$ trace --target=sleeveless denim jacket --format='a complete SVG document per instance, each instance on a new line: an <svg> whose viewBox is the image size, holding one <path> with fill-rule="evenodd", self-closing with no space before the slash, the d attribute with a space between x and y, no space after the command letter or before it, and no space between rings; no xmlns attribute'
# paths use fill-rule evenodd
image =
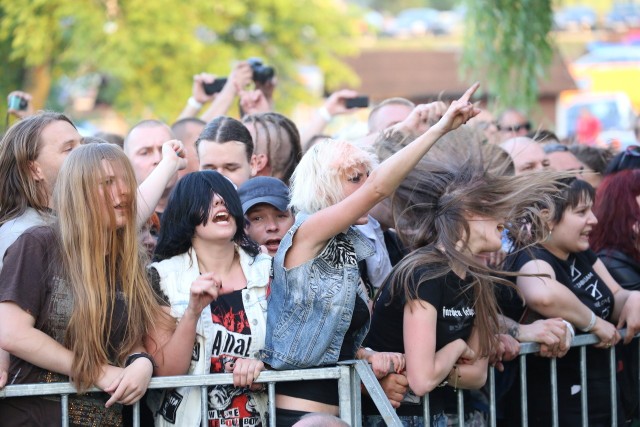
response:
<svg viewBox="0 0 640 427"><path fill-rule="evenodd" d="M356 298L358 294L367 302L367 295L359 284L360 278L357 262L373 254L374 249L370 242L355 227L350 227L347 233L341 233L331 239L318 256L289 270L284 267L284 261L287 250L291 247L294 234L309 215L304 213L299 213L293 226L282 239L274 261L274 276L269 297L265 346L261 353L261 359L275 369L297 369L337 364L343 340L352 318ZM359 348L369 328L369 322L356 333L353 354Z"/></svg>

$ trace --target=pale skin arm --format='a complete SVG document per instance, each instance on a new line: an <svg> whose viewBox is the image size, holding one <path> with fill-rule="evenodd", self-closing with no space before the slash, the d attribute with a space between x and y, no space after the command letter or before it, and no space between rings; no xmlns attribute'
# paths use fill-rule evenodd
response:
<svg viewBox="0 0 640 427"><path fill-rule="evenodd" d="M328 240L347 229L379 202L393 193L393 192L441 136L450 131L457 128L480 111L468 102L479 85L475 83L459 100L453 102L440 121L401 150L390 157L373 170L367 180L353 193L338 203L314 213L303 223L295 234L293 244L286 254L285 267L291 268L301 264L316 256L326 244Z"/></svg>
<svg viewBox="0 0 640 427"><path fill-rule="evenodd" d="M486 358L480 359L475 358L476 352L471 348L478 345L477 333L473 332L469 340L469 346L462 338L452 341L436 352L436 334L437 312L434 306L424 301L413 300L405 304L403 321L404 333L406 372L409 385L414 393L421 396L430 392L445 380L451 376L454 365L458 366L454 373L460 376L456 384L458 388L477 388L483 385L486 380L486 372L488 363ZM452 387L455 383L455 378L450 378ZM460 359L465 361L464 365L459 363Z"/></svg>
<svg viewBox="0 0 640 427"><path fill-rule="evenodd" d="M220 295L221 282L215 278L213 273L206 273L201 275L192 283L190 291L190 298L188 306L174 331L152 329L150 336L145 341L145 348L153 355L157 366L155 373L160 376L183 375L187 373L191 362L192 351L196 337L196 326L202 310ZM166 307L166 312L170 315L170 309Z"/></svg>
<svg viewBox="0 0 640 427"><path fill-rule="evenodd" d="M201 73L193 76L192 94L191 97L200 104L204 104L214 99L216 94L207 95L202 84L206 83L209 84L215 82L215 77L213 74L205 73ZM200 108L196 108L187 103L182 111L176 121L185 118L196 117L200 110Z"/></svg>
<svg viewBox="0 0 640 427"><path fill-rule="evenodd" d="M7 384L8 378L8 373L10 361L10 354L4 350L0 350L0 390Z"/></svg>
<svg viewBox="0 0 640 427"><path fill-rule="evenodd" d="M517 280L517 286L522 292L527 305L543 316L548 318L559 317L568 321L580 329L586 328L589 324L591 317L591 310L586 306L566 287L557 281L553 269L547 262L539 260L531 260L520 269L521 274L546 275L550 277L530 277L520 276ZM590 332L598 336L602 341L594 346L605 349L609 344L613 345L619 341L620 336L615 326L601 318L597 316L595 325Z"/></svg>
<svg viewBox="0 0 640 427"><path fill-rule="evenodd" d="M627 327L627 334L623 343L628 344L640 330L640 291L632 291L622 288L615 280L608 271L602 261L598 259L593 266L594 270L605 283L613 293L615 303L612 315L612 319L617 322L617 328Z"/></svg>
<svg viewBox="0 0 640 427"><path fill-rule="evenodd" d="M345 100L348 98L352 98L358 96L358 92L348 89L333 92L325 101L323 106L331 116L357 111L357 109L347 109L345 105ZM301 143L304 153L309 147L308 145L313 136L322 134L329 123L322 117L317 110L310 121L300 131Z"/></svg>
<svg viewBox="0 0 640 427"><path fill-rule="evenodd" d="M572 337L562 319L558 318L543 319L537 320L529 324L520 324L505 316L499 315L501 331L511 336L520 342L536 342L541 344L541 348L540 355L547 357L560 357L564 356L570 347Z"/></svg>
<svg viewBox="0 0 640 427"><path fill-rule="evenodd" d="M72 352L41 331L35 328L35 318L12 302L1 302L0 307L0 347L5 351L25 361L43 369L69 376L71 372L73 361L73 356ZM113 386L117 386L122 378L122 369L114 366L107 365L102 368L102 373L96 382L96 386L104 390Z"/></svg>
<svg viewBox="0 0 640 427"><path fill-rule="evenodd" d="M184 147L181 141L175 140L171 140L164 143L162 147L162 159L145 180L139 186L137 191L138 211L137 225L140 229L153 213L167 186L178 170L184 169L187 163L185 158Z"/></svg>

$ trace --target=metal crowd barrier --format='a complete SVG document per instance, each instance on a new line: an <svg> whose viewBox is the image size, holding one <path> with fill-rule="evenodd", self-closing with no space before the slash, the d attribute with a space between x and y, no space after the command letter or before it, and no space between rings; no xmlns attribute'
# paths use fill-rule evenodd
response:
<svg viewBox="0 0 640 427"><path fill-rule="evenodd" d="M284 371L262 371L256 383L267 383L269 400L269 427L275 427L275 383L280 382L328 379L338 379L340 418L354 427L361 427L361 383L365 388L388 426L401 427L401 422L385 395L378 381L367 363L360 360L341 362L337 367ZM206 427L208 423L207 386L233 384L233 374L211 374L152 378L148 388L153 389L173 388L186 386L199 387L201 392L202 427ZM51 384L36 384L10 385L0 391L0 398L49 395L61 395L62 427L68 427L68 396L77 392L71 383L53 383ZM586 346L600 342L594 334L576 336L572 342L572 347L580 347L580 355L582 426L588 426L586 358ZM526 362L527 355L539 352L540 345L536 343L521 343L519 357L520 371L521 417L523 427L528 426ZM559 427L556 360L551 358L552 427ZM496 427L495 371L491 366L488 377L489 401L489 426ZM616 361L615 346L610 349L609 365L611 390L616 390ZM457 393L457 409L459 425L464 426L464 400L463 391L459 389ZM617 427L617 404L616 393L611 393L612 427ZM133 426L139 427L139 402L133 406ZM425 420L431 420L428 399L424 398L423 403L423 415ZM626 330L622 330L622 337L626 336ZM640 350L640 340L636 340L638 345ZM98 388L88 391L100 391Z"/></svg>

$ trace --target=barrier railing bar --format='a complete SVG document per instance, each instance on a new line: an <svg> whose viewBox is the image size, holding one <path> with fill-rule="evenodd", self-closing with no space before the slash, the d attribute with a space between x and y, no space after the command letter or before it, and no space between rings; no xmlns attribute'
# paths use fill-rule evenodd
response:
<svg viewBox="0 0 640 427"><path fill-rule="evenodd" d="M205 385L200 388L201 411L201 427L208 427L208 389Z"/></svg>
<svg viewBox="0 0 640 427"><path fill-rule="evenodd" d="M275 382L304 381L326 379L338 379L341 418L355 427L360 427L361 420L360 389L361 380L387 424L393 426L401 426L398 416L388 400L368 364L363 361L345 361L340 366L286 371L263 371L255 383L268 383L269 405L269 425L275 427ZM208 416L208 400L207 387L213 385L227 385L233 383L233 374L210 374L151 378L148 389L160 389L182 387L197 387L201 388L202 418L202 425L206 427ZM68 400L69 394L78 393L71 383L9 385L0 391L0 399L14 397L54 395L60 395L62 426L69 426ZM588 396L586 374L586 345L598 343L599 339L594 335L578 335L572 340L571 347L580 346L580 366L582 425L588 426ZM536 343L522 343L520 347L520 377L522 426L527 427L528 421L526 363L526 355L538 352L541 346ZM612 426L617 427L617 414L618 406L616 390L616 355L614 346L610 351L609 361L611 396ZM552 414L554 427L558 425L557 365L556 359L551 359ZM495 387L495 370L491 367L489 372L490 404L490 422L492 427L496 426ZM458 414L460 425L464 426L464 399L462 390L458 390ZM133 426L140 426L140 412L137 402L133 409ZM427 397L423 401L423 418L430 421L430 409ZM101 392L96 388L91 388L85 392ZM623 330L619 332L624 339L627 330ZM640 384L640 359L638 379ZM640 340L638 346L640 352Z"/></svg>
<svg viewBox="0 0 640 427"><path fill-rule="evenodd" d="M586 346L582 346L580 349L580 373L581 395L581 407L582 427L588 427L588 402L587 377L586 373L587 369L586 358Z"/></svg>
<svg viewBox="0 0 640 427"><path fill-rule="evenodd" d="M349 371L350 370L349 366L340 366L341 375L338 379L339 406L340 416L341 419L351 425L353 416L353 409L352 407L353 403L350 398L351 392L351 377Z"/></svg>
<svg viewBox="0 0 640 427"><path fill-rule="evenodd" d="M275 414L276 409L275 386L275 382L268 382L268 402L269 424L270 427L276 427L276 423Z"/></svg>
<svg viewBox="0 0 640 427"><path fill-rule="evenodd" d="M457 389L458 417L459 421L459 425L460 427L464 427L465 422L464 413L464 401L463 390L461 389Z"/></svg>
<svg viewBox="0 0 640 427"><path fill-rule="evenodd" d="M423 420L427 420L429 421L424 421L424 425L426 426L431 424L430 411L429 395L427 393L423 398L422 400L423 404Z"/></svg>
<svg viewBox="0 0 640 427"><path fill-rule="evenodd" d="M610 358L609 362L610 372L610 385L611 407L611 415L612 427L618 427L617 406L617 398L616 371L616 361L615 346L611 346L609 352Z"/></svg>
<svg viewBox="0 0 640 427"><path fill-rule="evenodd" d="M528 403L527 390L526 367L526 355L522 355L520 358L520 384L521 416L521 425L524 427L528 427ZM522 345L521 350L522 352Z"/></svg>
<svg viewBox="0 0 640 427"><path fill-rule="evenodd" d="M558 399L558 394L557 371L557 358L550 359L550 383L551 389L552 411L552 427L559 427Z"/></svg>
<svg viewBox="0 0 640 427"><path fill-rule="evenodd" d="M496 411L496 407L495 384L495 369L492 365L489 368L489 395L490 403L489 407L490 415L490 427L496 427L497 420L496 419L497 416Z"/></svg>
<svg viewBox="0 0 640 427"><path fill-rule="evenodd" d="M385 422L387 426L396 426L401 427L402 424L396 412L390 403L381 387L379 382L368 365L365 361L359 360L354 365L356 371L374 403ZM422 400L429 401L426 398Z"/></svg>
<svg viewBox="0 0 640 427"><path fill-rule="evenodd" d="M61 423L62 427L68 427L69 425L68 408L68 394L62 394L61 397Z"/></svg>
<svg viewBox="0 0 640 427"><path fill-rule="evenodd" d="M133 420L132 421L132 426L135 427L140 427L140 403L139 401L134 403L132 410L132 416Z"/></svg>

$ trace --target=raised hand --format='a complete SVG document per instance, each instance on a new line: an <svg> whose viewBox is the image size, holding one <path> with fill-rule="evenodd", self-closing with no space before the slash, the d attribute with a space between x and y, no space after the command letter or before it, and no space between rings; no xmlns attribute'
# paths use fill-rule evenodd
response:
<svg viewBox="0 0 640 427"><path fill-rule="evenodd" d="M349 113L357 111L357 109L347 109L345 103L346 99L351 98L358 96L358 94L356 91L348 89L344 89L332 93L326 100L324 103L324 106L329 114L333 116L340 114Z"/></svg>
<svg viewBox="0 0 640 427"><path fill-rule="evenodd" d="M244 90L239 93L240 101L240 105L242 109L245 114L256 114L269 112L271 111L271 107L263 92L261 90L245 91Z"/></svg>
<svg viewBox="0 0 640 427"><path fill-rule="evenodd" d="M432 123L442 118L442 116L447 112L447 107L445 103L440 101L424 104L420 104L416 106L405 120L393 126L394 129L403 132L419 135L427 131Z"/></svg>
<svg viewBox="0 0 640 427"><path fill-rule="evenodd" d="M215 75L204 72L193 76L192 95L193 99L199 103L203 104L212 100L216 95L215 93L210 95L207 94L204 89L204 83L209 84L213 83L216 79Z"/></svg>
<svg viewBox="0 0 640 427"><path fill-rule="evenodd" d="M214 273L209 272L200 275L197 279L193 281L190 290L190 296L188 305L185 314L189 313L196 317L199 317L202 310L206 307L213 301L217 299L219 295L223 294L221 281L215 277Z"/></svg>
<svg viewBox="0 0 640 427"><path fill-rule="evenodd" d="M481 110L473 105L470 101L471 97L479 87L479 83L476 82L464 93L460 99L453 101L443 116L435 126L439 127L443 133L445 133L456 129L481 112Z"/></svg>
<svg viewBox="0 0 640 427"><path fill-rule="evenodd" d="M171 161L175 162L176 166L176 170L180 170L185 169L187 165L187 161L185 157L185 151L184 146L182 142L178 140L170 140L162 144L162 159L166 161Z"/></svg>

